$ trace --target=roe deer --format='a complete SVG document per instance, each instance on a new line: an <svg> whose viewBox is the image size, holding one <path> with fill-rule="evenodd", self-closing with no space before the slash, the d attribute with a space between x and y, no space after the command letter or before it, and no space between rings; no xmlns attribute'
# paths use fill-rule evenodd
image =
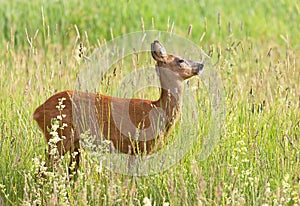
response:
<svg viewBox="0 0 300 206"><path fill-rule="evenodd" d="M96 115L95 117L102 135L111 141L114 148L119 152L134 155L138 153L149 154L160 148L159 142L163 135L167 133L179 114L180 110L180 100L183 90L183 80L187 79L198 74L203 68L203 63L195 62L171 54L167 54L165 49L161 43L156 40L151 45L151 52L152 56L156 62L156 70L159 76L161 87L161 91L160 98L155 101L140 99L133 99L119 98L98 94L81 92L77 98L83 102L93 102L92 106ZM68 126L63 129L62 133L66 138L58 143L59 154L62 155L69 151L71 152L76 151L75 162L75 171L78 169L79 163L80 132L75 125L72 110L74 100L75 92L67 90L53 95L35 110L33 117L46 137L48 143L52 135L46 130L51 127L51 119L56 117L61 114L56 107L59 98L65 98L64 103L65 107L61 113L67 115L63 120ZM144 130L147 135L136 137L133 133L132 126L136 130ZM129 120L123 121L121 120L124 115L124 106L129 112ZM160 122L157 127L154 122ZM70 163L72 163L72 156Z"/></svg>

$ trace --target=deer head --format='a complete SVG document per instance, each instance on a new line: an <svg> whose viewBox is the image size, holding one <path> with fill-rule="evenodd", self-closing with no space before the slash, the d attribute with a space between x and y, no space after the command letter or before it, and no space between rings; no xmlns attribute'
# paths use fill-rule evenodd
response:
<svg viewBox="0 0 300 206"><path fill-rule="evenodd" d="M189 60L187 60L181 57L175 55L169 54L166 53L166 49L164 47L159 41L155 40L151 45L151 51L152 57L156 60L157 64L157 67L167 69L171 71L176 75L180 77L184 80L189 78L195 75L198 75L203 69L203 64Z"/></svg>

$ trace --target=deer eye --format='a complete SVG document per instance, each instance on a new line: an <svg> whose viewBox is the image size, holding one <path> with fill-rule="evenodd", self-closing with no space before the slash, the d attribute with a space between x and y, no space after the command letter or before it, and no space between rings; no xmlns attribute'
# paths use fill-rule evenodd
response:
<svg viewBox="0 0 300 206"><path fill-rule="evenodd" d="M182 63L186 62L184 61L186 60L181 59L177 62Z"/></svg>

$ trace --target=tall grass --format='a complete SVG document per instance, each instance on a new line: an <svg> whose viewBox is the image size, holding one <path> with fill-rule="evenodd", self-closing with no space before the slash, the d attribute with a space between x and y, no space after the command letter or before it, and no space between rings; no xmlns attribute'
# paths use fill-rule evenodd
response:
<svg viewBox="0 0 300 206"><path fill-rule="evenodd" d="M0 204L15 205L43 204L48 205L88 205L143 205L150 201L152 204L189 205L263 205L300 205L300 137L300 68L299 64L300 48L299 30L300 14L299 3L295 1L253 1L241 2L232 0L228 1L174 1L170 3L160 1L115 3L111 1L92 2L76 1L57 1L53 2L35 1L28 3L24 1L1 2L0 15L1 32L0 75ZM39 177L37 171L43 169L46 145L42 134L32 120L32 114L35 108L55 92L71 88L80 67L80 59L76 58L78 46L83 43L87 56L106 39L128 32L142 30L142 21L145 29L173 30L176 34L186 35L188 26L192 23L193 29L190 38L212 57L221 76L225 87L227 112L226 117L226 128L220 142L208 159L201 161L197 160L201 146L201 142L178 164L162 174L139 178L135 178L114 174L100 167L97 161L83 151L82 163L76 181L66 181L67 164L63 159L55 170L50 171L46 179ZM111 75L107 77L113 86L122 76ZM199 104L203 103L205 92L199 92ZM191 84L198 87L197 79L192 79ZM198 91L204 88L200 86Z"/></svg>

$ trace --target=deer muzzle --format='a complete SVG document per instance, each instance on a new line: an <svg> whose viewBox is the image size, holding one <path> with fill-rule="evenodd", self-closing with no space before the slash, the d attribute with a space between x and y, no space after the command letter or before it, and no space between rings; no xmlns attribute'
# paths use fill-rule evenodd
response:
<svg viewBox="0 0 300 206"><path fill-rule="evenodd" d="M198 74L203 70L204 66L202 63L198 63L197 71L197 75Z"/></svg>
<svg viewBox="0 0 300 206"><path fill-rule="evenodd" d="M195 62L192 67L193 67L193 73L196 75L200 74L204 67L204 64Z"/></svg>

